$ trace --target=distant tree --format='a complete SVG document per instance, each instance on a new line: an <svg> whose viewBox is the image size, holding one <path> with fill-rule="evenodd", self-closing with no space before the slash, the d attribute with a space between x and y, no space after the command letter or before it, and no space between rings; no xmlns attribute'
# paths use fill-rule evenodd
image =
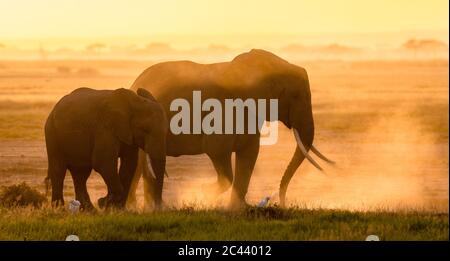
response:
<svg viewBox="0 0 450 261"><path fill-rule="evenodd" d="M423 53L430 54L434 55L439 52L448 51L448 45L443 42L433 39L411 39L402 44L401 48L407 51L413 52L415 57L418 53Z"/></svg>
<svg viewBox="0 0 450 261"><path fill-rule="evenodd" d="M336 54L353 53L355 53L361 51L357 48L352 47L334 43L320 48L319 47L319 51L323 52Z"/></svg>

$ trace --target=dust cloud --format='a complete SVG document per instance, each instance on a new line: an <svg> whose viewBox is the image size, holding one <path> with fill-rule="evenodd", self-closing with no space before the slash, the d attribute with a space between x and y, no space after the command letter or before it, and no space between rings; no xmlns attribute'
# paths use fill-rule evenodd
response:
<svg viewBox="0 0 450 261"><path fill-rule="evenodd" d="M448 145L436 145L435 137L425 130L420 121L409 115L413 108L401 106L393 111L377 118L364 133L341 138L330 136L326 144L321 144L321 150L336 160L337 164L333 166L321 164L325 169L324 173L319 172L312 165L305 161L294 176L288 189L287 196L287 205L310 208L322 208L356 210L362 211L375 210L397 211L406 210L448 211L448 174L443 174L441 169L434 167L438 162L448 157ZM171 206L179 207L188 206L202 208L226 206L230 197L231 189L220 195L214 196L204 190L217 180L212 164L192 169L181 169L182 176L177 174L165 183L164 199ZM249 189L247 199L250 204L257 204L262 198L276 194L283 171L295 148L295 142L290 132L286 130L281 131L279 144L262 149ZM279 199L275 195L269 203L277 204ZM210 161L205 158L196 160L204 163Z"/></svg>
<svg viewBox="0 0 450 261"><path fill-rule="evenodd" d="M356 210L385 210L418 209L448 211L448 175L443 175L434 167L436 162L448 157L448 147L434 146L435 138L424 130L419 121L409 116L411 108L401 107L395 111L378 119L363 135L353 137L351 142L343 142L335 141L333 150L339 153L339 160L336 166L325 168L325 176L308 166L296 174L303 177L295 177L287 194L290 204L309 207L334 208ZM440 191L445 196L441 199L430 198L430 190L432 194Z"/></svg>

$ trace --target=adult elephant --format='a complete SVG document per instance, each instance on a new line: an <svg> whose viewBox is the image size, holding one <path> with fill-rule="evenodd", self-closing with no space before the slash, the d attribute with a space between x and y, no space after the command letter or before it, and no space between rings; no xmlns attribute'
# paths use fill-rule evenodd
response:
<svg viewBox="0 0 450 261"><path fill-rule="evenodd" d="M309 149L326 161L330 161L313 146L314 134L314 125L311 102L311 95L307 71L303 68L292 64L269 52L262 50L253 49L249 52L238 55L230 62L226 62L210 64L200 64L189 61L179 61L159 63L152 66L145 70L134 82L131 89L145 88L150 91L163 106L170 118L176 112L170 111L170 104L177 98L182 98L188 100L192 107L192 91L201 90L202 97L209 98L216 98L222 101L226 98L278 99L278 120L285 124L288 128L292 128L298 145L290 162L282 177L279 194L281 206L285 204L286 191L290 180L302 161L306 158L317 168L321 169L308 153ZM251 175L259 152L260 140L259 134L223 135L187 134L175 135L169 130L167 140L167 156L174 156L201 154L206 153L212 161L218 176L217 183L212 187L217 193L224 192L232 185L232 194L230 203L232 207L238 207L245 204L245 199ZM135 196L134 192L141 173L137 172L134 179L129 199L132 203ZM232 151L236 153L236 168L233 182L231 158ZM145 170L144 158L139 170ZM151 188L144 182L145 189Z"/></svg>
<svg viewBox="0 0 450 261"><path fill-rule="evenodd" d="M49 115L45 125L45 135L48 158L48 174L52 187L52 203L56 205L64 204L63 195L63 186L66 170L70 171L74 183L76 198L84 209L93 209L86 187L86 182L93 169L100 173L108 188L108 196L99 200L99 206L124 206L137 164L139 147L148 153L157 181L154 190L161 192L155 199L156 205L161 202L161 195L165 169L166 138L168 129L168 123L163 109L145 89L138 90L139 95L127 89L107 90L95 90L87 88L79 88L61 99L55 106ZM119 174L117 169L119 157L120 161Z"/></svg>

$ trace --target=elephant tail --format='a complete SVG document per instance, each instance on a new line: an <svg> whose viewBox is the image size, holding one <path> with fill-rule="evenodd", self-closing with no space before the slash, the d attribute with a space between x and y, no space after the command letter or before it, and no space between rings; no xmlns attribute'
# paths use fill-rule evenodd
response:
<svg viewBox="0 0 450 261"><path fill-rule="evenodd" d="M47 176L44 180L45 191L45 195L48 196L49 193L51 188L51 180L49 176Z"/></svg>

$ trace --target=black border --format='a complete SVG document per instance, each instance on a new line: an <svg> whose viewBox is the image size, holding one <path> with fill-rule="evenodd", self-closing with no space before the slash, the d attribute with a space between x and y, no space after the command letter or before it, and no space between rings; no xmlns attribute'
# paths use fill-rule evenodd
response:
<svg viewBox="0 0 450 261"><path fill-rule="evenodd" d="M342 257L358 258L359 260L377 258L424 258L428 260L433 257L449 257L450 241L396 241L370 241L352 241L345 241L341 242L333 241L308 241L304 242L288 241L246 241L242 242L230 241L127 241L120 242L88 241L69 242L63 241L29 241L25 242L15 241L2 241L0 245L0 259L5 260L1 256L14 258L23 257L31 258L44 257L53 257L66 260L80 260L80 258L97 258L103 260L107 258L131 260L138 257L147 260L152 260L163 257L185 259L206 260L206 257L194 256L178 256L179 249L187 245L191 247L211 247L219 250L224 246L271 246L271 256L223 256L219 254L214 254L208 259L234 259L238 258L253 259L273 259L281 257L299 257L308 260L326 258L330 260Z"/></svg>

